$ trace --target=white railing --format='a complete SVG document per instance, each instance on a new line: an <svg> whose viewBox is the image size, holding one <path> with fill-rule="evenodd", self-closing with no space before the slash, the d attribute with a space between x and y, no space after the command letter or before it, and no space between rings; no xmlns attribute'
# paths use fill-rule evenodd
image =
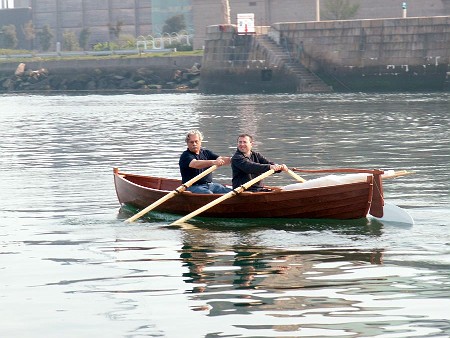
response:
<svg viewBox="0 0 450 338"><path fill-rule="evenodd" d="M141 49L140 48L149 50L158 49L164 49L166 45L170 45L174 43L184 44L190 46L193 35L188 33L187 31L179 31L181 32L163 33L164 34L157 33L153 35L149 35L145 36L142 35L137 37L136 45L137 49Z"/></svg>

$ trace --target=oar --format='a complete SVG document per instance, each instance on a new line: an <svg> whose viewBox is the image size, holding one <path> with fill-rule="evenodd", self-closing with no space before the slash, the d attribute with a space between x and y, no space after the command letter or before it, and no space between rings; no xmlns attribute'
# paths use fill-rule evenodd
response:
<svg viewBox="0 0 450 338"><path fill-rule="evenodd" d="M276 171L272 170L272 169L262 174L242 185L236 188L224 195L214 200L200 208L196 210L174 222L170 225L178 225L184 222L210 208L220 203L225 200L230 198L242 192L247 189L254 184L271 175Z"/></svg>
<svg viewBox="0 0 450 338"><path fill-rule="evenodd" d="M208 169L204 171L190 180L180 186L171 192L167 194L147 207L125 221L125 222L130 223L134 221L166 201L170 199L176 195L184 191L196 182L205 176L212 172L218 168L218 166L214 165Z"/></svg>
<svg viewBox="0 0 450 338"><path fill-rule="evenodd" d="M394 178L407 175L413 174L415 173L410 171L404 170L400 170L398 171L394 171L393 173L389 171L385 172L382 176L382 179L387 179Z"/></svg>
<svg viewBox="0 0 450 338"><path fill-rule="evenodd" d="M306 180L294 172L290 169L287 170L288 174L298 181L302 183L306 182Z"/></svg>
<svg viewBox="0 0 450 338"><path fill-rule="evenodd" d="M292 168L289 170L291 170L295 172L314 173L363 173L374 174L377 170L358 169L350 168L344 168L326 169L310 170L306 169ZM404 170L400 170L398 171L390 172L388 171L381 175L383 179L392 178L408 175L415 173L410 171Z"/></svg>

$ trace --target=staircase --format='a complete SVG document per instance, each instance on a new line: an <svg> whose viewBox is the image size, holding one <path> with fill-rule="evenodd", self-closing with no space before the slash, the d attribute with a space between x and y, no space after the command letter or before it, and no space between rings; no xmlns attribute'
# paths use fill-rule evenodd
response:
<svg viewBox="0 0 450 338"><path fill-rule="evenodd" d="M301 64L302 63L293 62L288 51L276 43L266 35L257 35L256 40L259 45L266 50L270 63L285 67L286 71L294 75L297 80L297 93L326 93L333 92L332 87L323 82L317 75L313 73Z"/></svg>

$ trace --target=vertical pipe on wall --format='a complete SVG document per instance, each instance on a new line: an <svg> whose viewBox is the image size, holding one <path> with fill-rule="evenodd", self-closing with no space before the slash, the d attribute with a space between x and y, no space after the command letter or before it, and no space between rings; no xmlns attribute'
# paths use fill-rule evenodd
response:
<svg viewBox="0 0 450 338"><path fill-rule="evenodd" d="M316 21L320 21L320 0L316 0Z"/></svg>

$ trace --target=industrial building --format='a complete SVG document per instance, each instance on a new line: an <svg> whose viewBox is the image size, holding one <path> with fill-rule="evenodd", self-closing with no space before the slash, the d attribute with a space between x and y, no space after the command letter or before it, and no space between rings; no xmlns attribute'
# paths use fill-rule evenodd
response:
<svg viewBox="0 0 450 338"><path fill-rule="evenodd" d="M84 28L89 28L89 45L101 42L111 41L115 29L120 29L120 34L129 35L135 37L161 34L162 27L167 19L173 16L183 14L188 32L194 35L194 48L199 49L203 47L207 26L227 23L236 24L237 13L254 13L256 26L267 26L277 22L317 21L317 0L231 0L227 1L215 0L13 0L1 0L0 26L11 23L11 14L2 14L3 10L12 11L21 8L20 20L25 22L16 22L16 31L20 30L28 19L32 20L34 27L38 31L48 24L54 35L53 45L62 40L64 32L73 32L77 37ZM395 0L351 0L350 3L360 5L357 12L351 19L367 19L401 17L403 2L408 6L408 17L419 16L431 16L450 15L450 0L409 0L405 1ZM326 3L333 0L320 0L322 11L326 10ZM30 13L23 12L26 7Z"/></svg>

